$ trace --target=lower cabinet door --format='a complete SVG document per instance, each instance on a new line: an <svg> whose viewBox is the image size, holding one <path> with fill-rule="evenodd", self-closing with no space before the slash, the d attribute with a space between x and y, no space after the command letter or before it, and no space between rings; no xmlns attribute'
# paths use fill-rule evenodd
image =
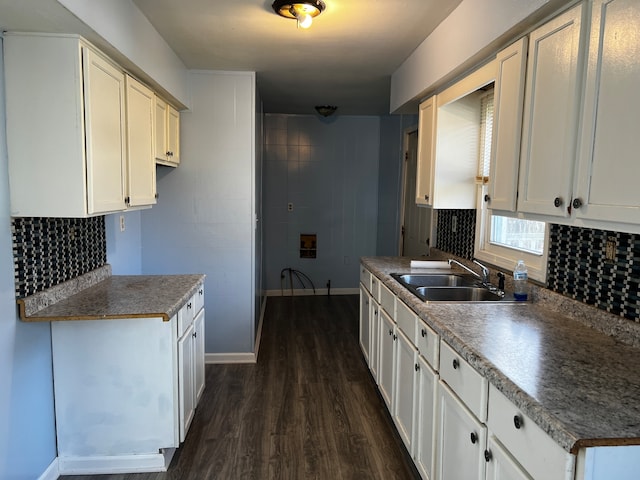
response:
<svg viewBox="0 0 640 480"><path fill-rule="evenodd" d="M194 382L195 402L194 407L197 405L204 390L205 386L205 311L203 307L194 320L194 342L195 346L194 351Z"/></svg>
<svg viewBox="0 0 640 480"><path fill-rule="evenodd" d="M425 359L421 355L418 358L418 370L416 390L415 414L414 459L415 464L423 480L434 480L435 437L436 429L435 430L436 397L438 378L437 373L432 370Z"/></svg>
<svg viewBox="0 0 640 480"><path fill-rule="evenodd" d="M531 480L532 478L522 469L520 465L515 462L509 454L491 434L488 439L487 447L485 455L486 462L486 480Z"/></svg>
<svg viewBox="0 0 640 480"><path fill-rule="evenodd" d="M378 380L379 356L379 338L380 330L379 332L380 315L379 313L380 309L376 302L370 298L370 303L371 307L369 315L370 329L369 327L370 334L369 357L369 367L373 377L377 384Z"/></svg>
<svg viewBox="0 0 640 480"><path fill-rule="evenodd" d="M178 383L180 442L183 443L194 415L195 407L194 368L194 343L193 339L194 327L192 323L187 329L183 335L178 341L178 371L179 379Z"/></svg>
<svg viewBox="0 0 640 480"><path fill-rule="evenodd" d="M379 323L380 327L379 332L380 337L379 344L379 358L378 381L379 390L385 402L390 413L393 413L393 395L395 368L395 363L396 333L395 324L383 310L379 309Z"/></svg>
<svg viewBox="0 0 640 480"><path fill-rule="evenodd" d="M371 299L364 286L360 285L360 306L359 339L360 346L363 353L364 357L368 364L370 364L369 354L370 342L370 311Z"/></svg>
<svg viewBox="0 0 640 480"><path fill-rule="evenodd" d="M436 479L441 480L457 479L472 480L483 480L485 476L485 461L484 454L486 446L486 427L478 421L474 415L468 410L444 382L440 381L438 385L438 431L437 458L436 462L438 473Z"/></svg>
<svg viewBox="0 0 640 480"><path fill-rule="evenodd" d="M417 374L419 367L417 363L417 352L413 344L401 330L397 327L396 365L395 378L396 386L395 390L394 409L392 416L399 433L409 453L413 455L414 409L414 399Z"/></svg>

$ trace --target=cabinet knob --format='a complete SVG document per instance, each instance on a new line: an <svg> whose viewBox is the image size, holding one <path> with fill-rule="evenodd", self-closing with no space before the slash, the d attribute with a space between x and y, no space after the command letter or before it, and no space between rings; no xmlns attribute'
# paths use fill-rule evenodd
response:
<svg viewBox="0 0 640 480"><path fill-rule="evenodd" d="M195 332L192 334L193 338L197 338L197 332Z"/></svg>
<svg viewBox="0 0 640 480"><path fill-rule="evenodd" d="M424 195L425 200L428 201L429 199L429 195Z"/></svg>
<svg viewBox="0 0 640 480"><path fill-rule="evenodd" d="M556 197L554 200L554 206L557 208L561 207L563 203L563 201L561 197Z"/></svg>
<svg viewBox="0 0 640 480"><path fill-rule="evenodd" d="M388 333L390 336L394 334L393 333L392 329L389 329Z"/></svg>
<svg viewBox="0 0 640 480"><path fill-rule="evenodd" d="M572 203L573 208L575 209L579 209L583 204L581 199L579 198L575 198Z"/></svg>
<svg viewBox="0 0 640 480"><path fill-rule="evenodd" d="M203 289L201 289L203 288L199 289L199 295L203 295Z"/></svg>
<svg viewBox="0 0 640 480"><path fill-rule="evenodd" d="M489 201L490 203L490 195L486 194L484 196L484 201L488 203Z"/></svg>
<svg viewBox="0 0 640 480"><path fill-rule="evenodd" d="M426 329L421 329L421 335L423 338L427 336L427 332Z"/></svg>
<svg viewBox="0 0 640 480"><path fill-rule="evenodd" d="M486 462L490 462L492 458L492 454L489 450L485 450L484 453L484 457Z"/></svg>
<svg viewBox="0 0 640 480"><path fill-rule="evenodd" d="M397 339L397 335L394 334L393 336L393 340L396 341Z"/></svg>
<svg viewBox="0 0 640 480"><path fill-rule="evenodd" d="M192 305L190 301L187 305L187 309L191 309L192 307Z"/></svg>
<svg viewBox="0 0 640 480"><path fill-rule="evenodd" d="M478 440L477 435L475 432L471 432L470 437L471 443L475 445Z"/></svg>
<svg viewBox="0 0 640 480"><path fill-rule="evenodd" d="M513 419L514 425L516 429L520 429L523 425L523 418L519 415L515 415Z"/></svg>
<svg viewBox="0 0 640 480"><path fill-rule="evenodd" d="M414 367L416 372L417 372L421 369L420 368L419 364L415 364L415 366Z"/></svg>
<svg viewBox="0 0 640 480"><path fill-rule="evenodd" d="M459 363L458 359L454 359L453 358L452 365L454 369L458 369L459 365Z"/></svg>

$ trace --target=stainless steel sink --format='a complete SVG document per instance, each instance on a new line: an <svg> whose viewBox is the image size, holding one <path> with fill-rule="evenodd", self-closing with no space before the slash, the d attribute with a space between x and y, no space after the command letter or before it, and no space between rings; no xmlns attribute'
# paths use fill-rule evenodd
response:
<svg viewBox="0 0 640 480"><path fill-rule="evenodd" d="M416 288L416 295L426 301L449 302L475 302L498 301L503 301L502 297L486 288L482 287L468 287L463 286L459 287L420 287Z"/></svg>
<svg viewBox="0 0 640 480"><path fill-rule="evenodd" d="M477 281L472 277L454 274L390 274L403 285L410 285L416 287L447 287L470 286L474 286Z"/></svg>
<svg viewBox="0 0 640 480"><path fill-rule="evenodd" d="M505 303L515 301L512 294L506 294L491 285L484 284L478 279L470 275L440 273L428 274L414 274L392 273L391 276L412 293L425 302L447 302L451 303L464 302L498 302Z"/></svg>

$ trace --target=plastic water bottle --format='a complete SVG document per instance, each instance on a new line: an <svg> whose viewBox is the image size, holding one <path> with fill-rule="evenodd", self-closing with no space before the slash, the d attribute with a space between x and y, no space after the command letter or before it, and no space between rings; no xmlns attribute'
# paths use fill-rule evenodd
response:
<svg viewBox="0 0 640 480"><path fill-rule="evenodd" d="M519 301L526 301L528 298L528 288L527 284L528 278L528 273L527 268L523 260L519 260L517 263L513 273L514 283L514 298Z"/></svg>

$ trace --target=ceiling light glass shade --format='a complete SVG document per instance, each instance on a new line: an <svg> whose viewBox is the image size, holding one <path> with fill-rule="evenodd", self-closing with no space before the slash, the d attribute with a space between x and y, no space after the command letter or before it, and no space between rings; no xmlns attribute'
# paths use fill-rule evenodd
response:
<svg viewBox="0 0 640 480"><path fill-rule="evenodd" d="M283 0L275 0L272 5L272 7L276 13L283 17L297 20L299 26L303 28L307 28L311 25L313 18L319 15L326 8L325 3L321 0L305 0L301 1Z"/></svg>

